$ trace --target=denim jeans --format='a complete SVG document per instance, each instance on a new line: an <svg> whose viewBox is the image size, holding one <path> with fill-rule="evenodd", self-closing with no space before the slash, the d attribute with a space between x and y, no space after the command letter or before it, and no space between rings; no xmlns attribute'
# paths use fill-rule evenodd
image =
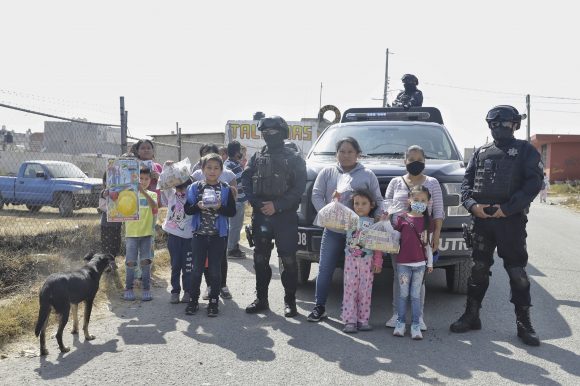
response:
<svg viewBox="0 0 580 386"><path fill-rule="evenodd" d="M398 321L405 324L405 319L407 303L409 296L411 300L412 320L412 324L418 324L422 315L420 296L421 289L425 272L425 264L417 267L398 264L397 270L398 272L399 296L398 311L399 316Z"/></svg>
<svg viewBox="0 0 580 386"><path fill-rule="evenodd" d="M392 302L393 314L398 314L399 291L398 274L397 268L398 264L396 262L397 254L391 254L391 258L393 271L394 275L393 282L393 300ZM424 281L421 290L420 296L421 302L421 314L423 314L425 301L425 283Z"/></svg>
<svg viewBox="0 0 580 386"><path fill-rule="evenodd" d="M220 294L221 272L221 265L226 245L226 237L221 237L217 235L210 236L194 234L192 240L193 262L193 267L191 297L195 301L199 300L200 293L200 288L202 277L204 271L206 256L208 260L208 269L210 285L211 289L210 294L210 299L218 299Z"/></svg>
<svg viewBox="0 0 580 386"><path fill-rule="evenodd" d="M168 233L167 246L171 259L171 284L172 288L171 293L175 293L180 294L182 287L185 292L191 292L192 259L192 240L169 234ZM180 276L182 285L180 285Z"/></svg>
<svg viewBox="0 0 580 386"><path fill-rule="evenodd" d="M153 237L151 236L145 236L143 237L126 237L126 289L132 289L135 276L135 270L139 261L141 266L142 287L145 291L150 289L151 257L151 252Z"/></svg>
<svg viewBox="0 0 580 386"><path fill-rule="evenodd" d="M240 240L240 235L243 224L245 212L245 206L246 202L236 202L236 215L230 219L229 224L230 228L229 229L227 251L233 250L237 248Z"/></svg>
<svg viewBox="0 0 580 386"><path fill-rule="evenodd" d="M332 280L333 273L340 258L344 257L344 253L346 244L346 235L329 230L325 228L322 236L319 261L319 270L316 282L316 290L315 295L316 305L325 305L327 300L329 290Z"/></svg>

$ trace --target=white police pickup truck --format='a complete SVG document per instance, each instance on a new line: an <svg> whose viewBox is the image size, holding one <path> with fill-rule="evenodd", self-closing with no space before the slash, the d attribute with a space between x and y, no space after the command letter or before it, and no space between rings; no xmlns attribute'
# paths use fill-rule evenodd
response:
<svg viewBox="0 0 580 386"><path fill-rule="evenodd" d="M378 178L383 195L391 179L404 175L406 171L404 160L405 150L412 145L419 145L424 149L427 160L424 174L437 178L442 188L446 217L443 223L440 244L440 258L434 267L446 269L447 287L456 293L466 293L468 279L471 267L470 252L463 239L462 224L470 222L470 214L460 205L460 187L465 171L465 166L460 153L444 125L440 112L437 108L422 107L405 110L401 108L357 108L346 110L340 123L329 126L320 136L310 151L306 159L308 175L306 189L299 208L298 251L299 281L304 284L308 279L312 262L318 262L322 232L322 228L312 225L317 212L311 202L312 187L319 171L323 168L336 162L335 145L339 139L349 136L354 137L361 146L363 154L359 161L374 172Z"/></svg>

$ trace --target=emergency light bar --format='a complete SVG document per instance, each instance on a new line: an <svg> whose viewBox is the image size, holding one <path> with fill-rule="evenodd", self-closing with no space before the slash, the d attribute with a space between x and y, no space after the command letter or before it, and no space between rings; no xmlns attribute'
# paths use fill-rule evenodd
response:
<svg viewBox="0 0 580 386"><path fill-rule="evenodd" d="M341 120L341 123L349 122L372 121L414 121L433 122L443 124L443 122L440 111L436 108L430 107L415 107L410 109L398 108L352 108L345 111Z"/></svg>

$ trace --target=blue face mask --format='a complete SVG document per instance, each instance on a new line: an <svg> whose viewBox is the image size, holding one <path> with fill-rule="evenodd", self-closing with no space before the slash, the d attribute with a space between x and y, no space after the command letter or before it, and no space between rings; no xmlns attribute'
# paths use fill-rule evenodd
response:
<svg viewBox="0 0 580 386"><path fill-rule="evenodd" d="M415 212L423 213L427 208L427 204L422 202L414 201L412 202L411 203L411 210Z"/></svg>

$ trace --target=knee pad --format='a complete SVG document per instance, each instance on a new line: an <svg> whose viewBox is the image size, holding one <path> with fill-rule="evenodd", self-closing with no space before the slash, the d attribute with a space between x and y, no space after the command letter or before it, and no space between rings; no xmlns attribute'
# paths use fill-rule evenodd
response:
<svg viewBox="0 0 580 386"><path fill-rule="evenodd" d="M472 266L471 278L475 284L484 284L489 282L490 270L490 266L483 262L479 261L475 261L473 268Z"/></svg>
<svg viewBox="0 0 580 386"><path fill-rule="evenodd" d="M526 290L529 288L530 284L527 274L524 267L506 267L506 270L510 278L511 283L513 288L517 290Z"/></svg>
<svg viewBox="0 0 580 386"><path fill-rule="evenodd" d="M265 255L259 254L254 253L254 264L255 268L257 266L261 267L266 265L267 263L268 265L268 260Z"/></svg>
<svg viewBox="0 0 580 386"><path fill-rule="evenodd" d="M282 261L284 270L292 272L293 271L297 271L297 264L296 257L294 256L283 256L285 257L280 257Z"/></svg>
<svg viewBox="0 0 580 386"><path fill-rule="evenodd" d="M140 264L142 265L140 266L146 266L151 264L151 260L149 259L142 259Z"/></svg>
<svg viewBox="0 0 580 386"><path fill-rule="evenodd" d="M127 263L126 261L126 267L132 269L134 269L136 266L136 262L132 261L128 261Z"/></svg>

